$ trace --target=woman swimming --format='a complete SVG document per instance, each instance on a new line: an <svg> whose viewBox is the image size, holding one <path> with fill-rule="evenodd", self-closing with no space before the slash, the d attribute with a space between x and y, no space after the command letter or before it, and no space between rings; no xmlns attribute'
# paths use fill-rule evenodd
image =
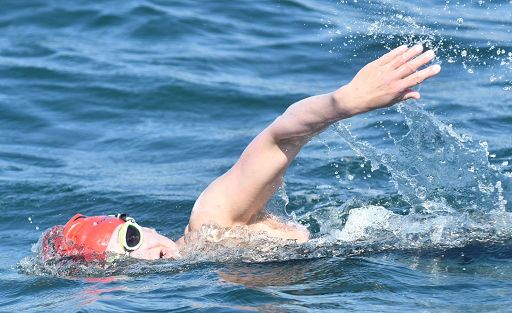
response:
<svg viewBox="0 0 512 313"><path fill-rule="evenodd" d="M60 256L78 256L88 260L105 258L106 253L124 254L141 259L180 258L180 252L187 243L187 234L198 230L204 225L215 225L225 228L242 226L252 231L265 233L270 237L306 242L309 238L309 233L304 227L279 221L262 213L267 203L281 183L288 167L305 144L314 136L339 120L376 109L390 106L401 101L420 98L419 92L410 88L439 73L441 69L439 65L433 65L420 70L421 67L429 63L435 56L432 50L422 53L423 47L418 45L413 47L401 46L363 67L348 84L330 93L307 98L292 105L257 136L246 148L236 163L224 174L212 182L196 200L183 236L178 241L173 241L151 229L138 225L133 218L124 215L87 217L79 213L70 219L64 227L54 228L46 234L44 249Z"/></svg>

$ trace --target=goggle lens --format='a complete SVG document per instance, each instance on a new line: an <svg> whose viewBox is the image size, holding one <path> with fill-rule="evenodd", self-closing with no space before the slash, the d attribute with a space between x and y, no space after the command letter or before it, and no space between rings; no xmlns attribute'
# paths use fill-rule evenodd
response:
<svg viewBox="0 0 512 313"><path fill-rule="evenodd" d="M122 248L127 252L135 251L140 247L144 239L143 236L142 228L137 224L133 218L128 217L124 214L115 216L121 219L126 222L121 226L118 235L118 241Z"/></svg>
<svg viewBox="0 0 512 313"><path fill-rule="evenodd" d="M126 237L126 242L127 248L132 249L136 248L139 244L141 240L141 234L138 228L131 224L127 226Z"/></svg>

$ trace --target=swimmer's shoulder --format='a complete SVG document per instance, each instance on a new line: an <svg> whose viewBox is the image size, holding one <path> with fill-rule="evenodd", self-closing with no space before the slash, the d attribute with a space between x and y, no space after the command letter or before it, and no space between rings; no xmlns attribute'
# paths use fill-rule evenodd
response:
<svg viewBox="0 0 512 313"><path fill-rule="evenodd" d="M284 222L273 216L265 216L250 224L244 226L252 232L265 233L270 237L286 240L294 240L298 243L306 243L310 238L310 233L307 228L294 222ZM193 231L188 223L184 230L183 236L175 242L181 249L186 243L187 235Z"/></svg>
<svg viewBox="0 0 512 313"><path fill-rule="evenodd" d="M185 227L183 235L176 241L176 245L177 244L179 249L181 249L186 243L185 239L187 235L191 232L191 229L188 223L186 227Z"/></svg>
<svg viewBox="0 0 512 313"><path fill-rule="evenodd" d="M251 224L247 225L250 230L256 232L263 232L267 233L269 237L272 237L285 240L294 240L299 243L303 243L307 242L310 238L310 234L306 227L303 226L291 221L287 222L282 221L276 217L272 216L266 216Z"/></svg>

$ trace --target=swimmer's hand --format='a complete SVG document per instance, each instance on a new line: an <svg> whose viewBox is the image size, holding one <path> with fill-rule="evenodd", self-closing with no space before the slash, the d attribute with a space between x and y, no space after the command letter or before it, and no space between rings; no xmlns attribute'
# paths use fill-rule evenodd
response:
<svg viewBox="0 0 512 313"><path fill-rule="evenodd" d="M406 46L401 46L393 50L362 68L350 83L333 92L333 97L337 105L346 117L393 105L398 102L410 99L420 99L420 92L410 89L425 80L438 74L442 68L438 65L433 65L418 71L423 66L429 63L435 56L434 52L430 50L420 55L423 50L421 44L410 48Z"/></svg>

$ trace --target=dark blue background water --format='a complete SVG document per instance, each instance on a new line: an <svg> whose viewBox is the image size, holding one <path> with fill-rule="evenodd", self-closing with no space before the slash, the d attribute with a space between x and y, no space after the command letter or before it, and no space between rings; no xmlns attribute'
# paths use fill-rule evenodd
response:
<svg viewBox="0 0 512 313"><path fill-rule="evenodd" d="M263 311L267 312L326 311L509 311L512 303L512 220L510 216L512 163L512 3L508 1L312 1L4 1L0 1L0 240L0 312L50 312ZM201 253L201 247L186 260L123 265L105 273L82 268L77 275L41 265L31 250L45 229L66 222L76 211L95 215L126 210L140 222L176 239L180 237L195 199L207 184L231 166L248 142L290 104L309 95L330 91L349 81L361 66L394 46L419 42L436 50L444 70L439 77L420 86L422 101L350 119L311 142L290 169L286 187L268 208L274 214L294 217L313 231L315 240L303 247L275 247L273 253L257 255L227 248Z"/></svg>

